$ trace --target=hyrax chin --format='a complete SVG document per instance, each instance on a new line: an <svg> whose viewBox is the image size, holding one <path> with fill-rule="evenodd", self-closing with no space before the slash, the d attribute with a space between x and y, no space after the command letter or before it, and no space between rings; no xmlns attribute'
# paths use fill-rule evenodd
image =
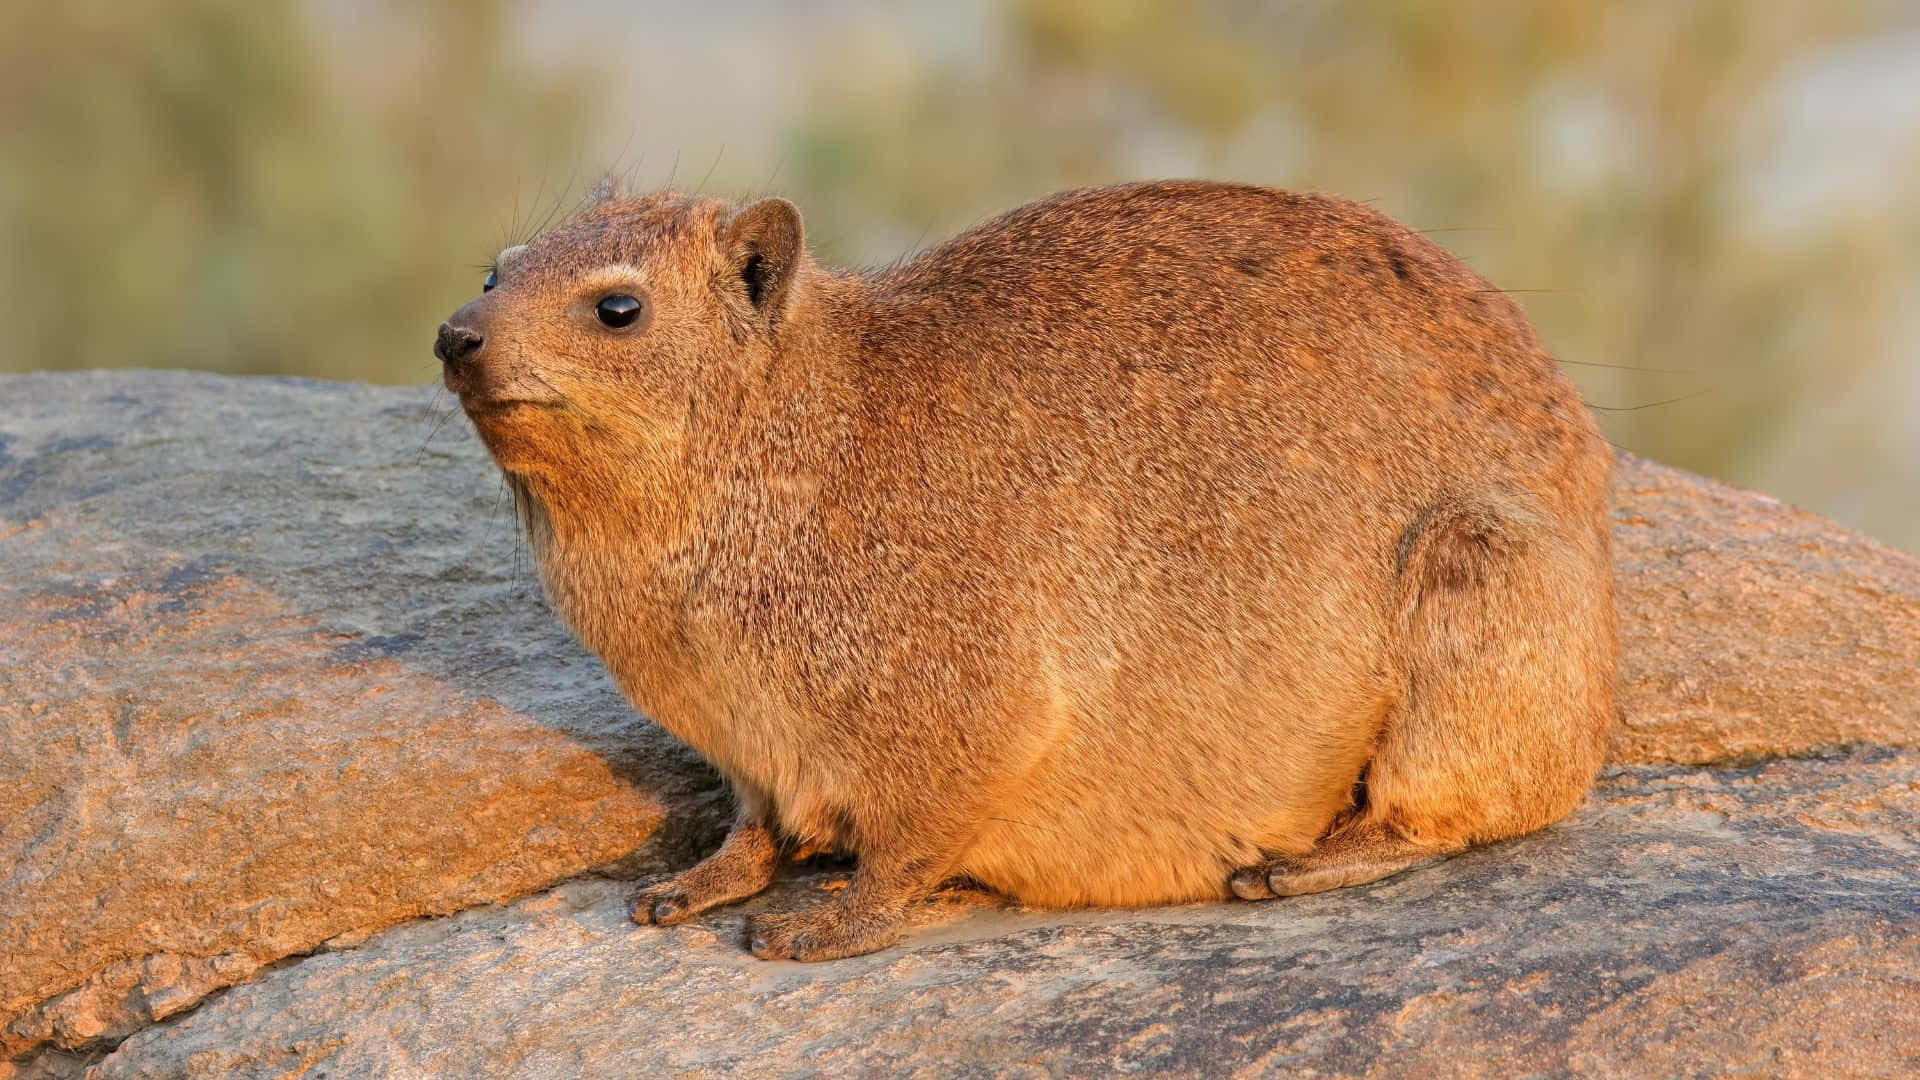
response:
<svg viewBox="0 0 1920 1080"><path fill-rule="evenodd" d="M1432 858L1546 826L1579 804L1601 762L1612 712L1616 641L1606 509L1610 455L1589 414L1512 302L1423 237L1352 202L1253 187L1179 181L1069 192L1011 211L889 271L850 274L813 263L791 203L603 193L565 224L502 254L484 292L439 329L446 379L509 481L551 602L639 709L713 762L738 795L735 827L713 856L636 894L634 918L669 925L762 890L795 846L830 846L858 854L853 883L825 906L749 918L747 939L757 956L817 960L863 953L894 941L912 904L944 879L964 875L1030 905L1134 905L1297 894L1372 881Z"/></svg>

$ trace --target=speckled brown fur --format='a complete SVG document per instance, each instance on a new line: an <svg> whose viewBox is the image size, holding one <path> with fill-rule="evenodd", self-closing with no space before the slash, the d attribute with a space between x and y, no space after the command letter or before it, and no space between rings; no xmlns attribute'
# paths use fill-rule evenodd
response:
<svg viewBox="0 0 1920 1080"><path fill-rule="evenodd" d="M710 759L731 782L742 807L736 833L712 859L637 896L635 918L670 923L764 888L783 844L831 845L858 853L855 881L828 906L750 920L750 945L759 955L823 960L890 943L908 907L944 878L964 874L1032 905L1126 905L1301 892L1372 880L1426 859L1547 825L1580 802L1601 760L1611 717L1616 648L1606 513L1609 454L1583 405L1510 300L1418 234L1342 199L1212 183L1173 181L1066 193L1010 212L886 273L842 274L813 264L790 203L610 194L500 262L499 285L449 320L480 345L449 360L446 375L514 489L549 597L638 708ZM608 331L593 310L610 293L642 297L648 310L632 330Z"/></svg>

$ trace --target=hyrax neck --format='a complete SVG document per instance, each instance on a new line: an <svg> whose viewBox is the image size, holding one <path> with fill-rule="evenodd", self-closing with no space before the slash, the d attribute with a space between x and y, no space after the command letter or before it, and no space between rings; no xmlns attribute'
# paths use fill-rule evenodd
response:
<svg viewBox="0 0 1920 1080"><path fill-rule="evenodd" d="M568 473L564 483L528 476L514 487L546 593L568 627L604 662L625 694L644 713L718 763L726 762L731 718L764 708L769 696L757 670L766 620L758 616L770 597L790 598L807 592L803 577L815 564L820 503L833 488L824 472L846 435L853 391L847 376L851 335L826 332L814 315L820 295L782 323L776 346L726 386L712 387L696 398L682 444L656 462L635 460L599 478Z"/></svg>

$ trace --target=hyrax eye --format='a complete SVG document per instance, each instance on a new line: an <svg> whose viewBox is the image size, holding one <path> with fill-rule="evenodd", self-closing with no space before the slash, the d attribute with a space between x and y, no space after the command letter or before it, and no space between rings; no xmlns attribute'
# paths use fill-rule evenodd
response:
<svg viewBox="0 0 1920 1080"><path fill-rule="evenodd" d="M608 328L621 329L633 325L640 315L643 305L635 296L622 294L608 296L600 300L595 309L599 321Z"/></svg>
<svg viewBox="0 0 1920 1080"><path fill-rule="evenodd" d="M483 281L483 292L490 292L497 286L498 282L497 269L490 268L487 273Z"/></svg>

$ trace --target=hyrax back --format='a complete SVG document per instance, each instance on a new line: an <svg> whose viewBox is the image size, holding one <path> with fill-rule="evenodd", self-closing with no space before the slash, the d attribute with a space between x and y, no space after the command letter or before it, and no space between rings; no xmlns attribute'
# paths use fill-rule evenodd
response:
<svg viewBox="0 0 1920 1080"><path fill-rule="evenodd" d="M712 859L638 897L636 919L671 923L765 887L782 846L832 844L859 854L855 882L828 907L750 920L755 953L821 959L884 946L914 900L946 877L964 874L1030 904L1136 904L1300 892L1371 880L1425 859L1549 824L1580 802L1600 762L1610 720L1616 648L1605 506L1610 456L1582 403L1510 301L1421 236L1344 200L1214 183L1159 183L1066 193L992 220L892 271L863 275L820 270L805 253L797 211L777 199L742 207L669 195L603 199L528 247L503 253L498 285L442 327L447 375L518 495L549 596L638 707L715 762L740 796L736 832Z"/></svg>

